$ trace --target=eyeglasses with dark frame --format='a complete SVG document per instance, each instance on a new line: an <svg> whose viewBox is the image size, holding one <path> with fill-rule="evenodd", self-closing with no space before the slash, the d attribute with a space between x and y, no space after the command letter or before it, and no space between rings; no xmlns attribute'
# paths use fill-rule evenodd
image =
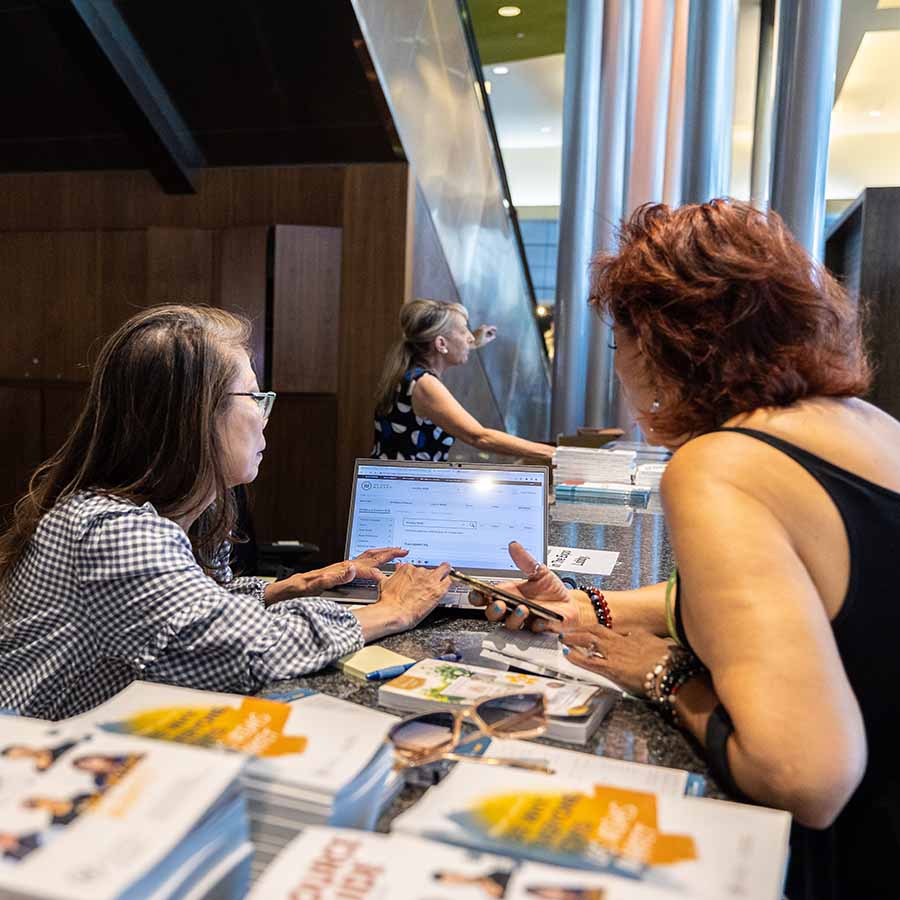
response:
<svg viewBox="0 0 900 900"><path fill-rule="evenodd" d="M269 391L267 392L230 392L230 396L248 396L253 398L256 403L261 414L265 420L269 418L277 395L276 392Z"/></svg>
<svg viewBox="0 0 900 900"><path fill-rule="evenodd" d="M395 752L395 768L400 769L425 765L442 760L461 761L507 766L553 774L553 770L543 760L488 757L453 752L481 737L514 738L537 737L545 732L547 723L546 698L543 693L526 692L503 695L486 699L472 706L431 712L409 717L393 726L386 737ZM463 733L464 722L470 726L468 733Z"/></svg>

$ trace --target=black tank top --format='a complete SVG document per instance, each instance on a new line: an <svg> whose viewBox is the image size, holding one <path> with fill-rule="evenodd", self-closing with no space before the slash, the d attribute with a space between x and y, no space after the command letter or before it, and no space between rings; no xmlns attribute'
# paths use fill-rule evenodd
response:
<svg viewBox="0 0 900 900"><path fill-rule="evenodd" d="M900 493L879 486L777 437L749 428L721 428L716 431L741 433L764 442L786 454L814 477L831 498L843 520L849 544L850 566L848 586L843 605L831 625L846 675L862 711L868 746L868 762L863 781L834 824L823 832L794 825L787 891L790 900L871 900L900 897L896 869L900 856L900 777L898 745L892 738L893 729L900 724L900 603L897 565L900 560ZM683 626L680 599L676 593L675 621L678 637L686 647L690 646Z"/></svg>

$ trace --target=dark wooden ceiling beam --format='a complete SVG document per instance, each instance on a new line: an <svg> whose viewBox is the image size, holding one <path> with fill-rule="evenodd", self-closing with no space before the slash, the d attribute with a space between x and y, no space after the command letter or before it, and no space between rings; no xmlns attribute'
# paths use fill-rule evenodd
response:
<svg viewBox="0 0 900 900"><path fill-rule="evenodd" d="M161 162L153 168L154 175L167 193L178 194L197 193L197 173L205 164L204 157L192 134L115 5L107 0L67 0L69 6L75 13L133 101L158 146L154 154Z"/></svg>

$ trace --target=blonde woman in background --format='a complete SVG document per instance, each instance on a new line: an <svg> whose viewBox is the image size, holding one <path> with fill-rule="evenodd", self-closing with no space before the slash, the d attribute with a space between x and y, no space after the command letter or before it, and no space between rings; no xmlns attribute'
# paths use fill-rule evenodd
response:
<svg viewBox="0 0 900 900"><path fill-rule="evenodd" d="M442 381L442 376L450 367L466 364L471 350L494 340L496 328L482 325L474 334L469 328L468 313L462 304L416 299L402 306L400 320L403 336L389 352L376 395L373 458L445 462L456 439L481 450L508 455L552 458L553 446L522 439L482 425L457 401Z"/></svg>

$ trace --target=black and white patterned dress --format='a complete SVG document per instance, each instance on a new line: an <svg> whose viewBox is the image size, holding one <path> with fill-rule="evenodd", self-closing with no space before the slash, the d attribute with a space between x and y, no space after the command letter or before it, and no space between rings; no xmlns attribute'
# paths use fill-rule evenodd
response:
<svg viewBox="0 0 900 900"><path fill-rule="evenodd" d="M437 375L424 367L418 366L406 371L396 389L392 407L385 416L376 416L374 424L374 444L371 456L376 459L411 460L442 462L447 460L449 451L456 439L429 420L417 416L412 407L412 393L416 382L423 374Z"/></svg>

